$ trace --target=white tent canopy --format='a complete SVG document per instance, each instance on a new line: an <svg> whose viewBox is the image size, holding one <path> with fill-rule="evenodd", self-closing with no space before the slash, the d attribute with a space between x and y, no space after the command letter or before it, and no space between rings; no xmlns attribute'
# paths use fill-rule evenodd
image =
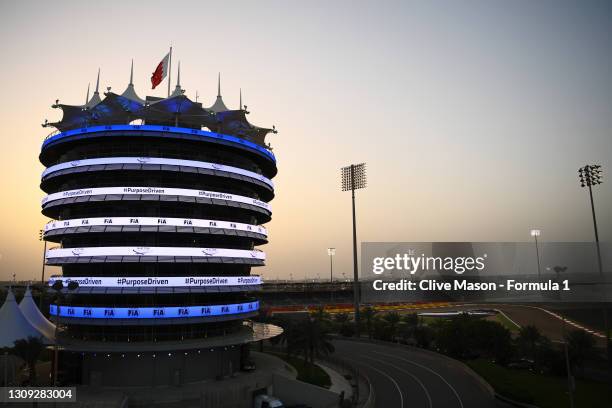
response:
<svg viewBox="0 0 612 408"><path fill-rule="evenodd" d="M55 339L55 326L48 320L44 316L36 305L32 297L31 291L28 287L24 296L19 305L19 308L28 321L46 337L49 339Z"/></svg>
<svg viewBox="0 0 612 408"><path fill-rule="evenodd" d="M48 344L52 343L38 329L33 326L23 314L16 302L15 296L9 288L6 299L3 305L0 309L0 347L13 347L16 340L22 339L26 339L30 336L35 337L41 337L44 343Z"/></svg>

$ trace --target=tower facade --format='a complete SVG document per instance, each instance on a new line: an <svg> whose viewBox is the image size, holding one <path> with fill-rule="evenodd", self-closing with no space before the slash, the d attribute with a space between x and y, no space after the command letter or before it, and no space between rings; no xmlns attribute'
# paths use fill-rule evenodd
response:
<svg viewBox="0 0 612 408"><path fill-rule="evenodd" d="M131 83L122 95L107 92L102 100L97 93L82 106L56 104L63 112L63 120L49 125L58 129L44 141L39 159L45 167L40 188L47 194L42 201L42 213L52 220L44 228L44 239L59 244L46 252L47 265L61 266L62 274L51 278L50 285L60 278L64 284L75 280L79 285L75 291L66 291L50 306L50 317L60 325L60 380L66 383L106 385L154 385L183 383L232 374L248 363L248 343L280 334L280 328L248 321L258 313L259 303L255 295L262 279L250 270L265 264L265 253L258 248L269 240L264 224L271 219L270 201L275 197L272 179L276 174L276 160L264 138L272 129L258 128L247 122L245 110L213 110L187 98L180 86L167 98L138 98Z"/></svg>

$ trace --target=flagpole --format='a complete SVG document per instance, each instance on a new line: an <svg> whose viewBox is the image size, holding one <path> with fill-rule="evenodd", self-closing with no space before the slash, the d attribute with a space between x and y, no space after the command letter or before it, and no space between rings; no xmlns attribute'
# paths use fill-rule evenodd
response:
<svg viewBox="0 0 612 408"><path fill-rule="evenodd" d="M168 92L168 97L170 96L171 82L171 70L172 52L172 46L170 46L169 58L168 81L168 89L167 94Z"/></svg>

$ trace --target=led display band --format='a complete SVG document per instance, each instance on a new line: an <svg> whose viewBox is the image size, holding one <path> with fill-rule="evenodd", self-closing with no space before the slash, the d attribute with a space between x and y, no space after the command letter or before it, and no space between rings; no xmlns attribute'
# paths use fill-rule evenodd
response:
<svg viewBox="0 0 612 408"><path fill-rule="evenodd" d="M164 307L149 307L133 308L121 307L115 308L59 306L59 317L98 319L157 319L207 317L247 313L259 310L259 301L253 302L222 305L198 306ZM50 304L50 315L56 316L58 307L54 304Z"/></svg>
<svg viewBox="0 0 612 408"><path fill-rule="evenodd" d="M247 258L265 261L265 252L257 250L247 250L216 248L182 247L142 247L122 246L120 247L96 247L74 248L57 248L46 250L46 259L84 257L133 256L184 257L219 258Z"/></svg>
<svg viewBox="0 0 612 408"><path fill-rule="evenodd" d="M225 221L198 219L166 218L144 217L100 217L98 218L92 218L74 219L57 221L55 220L48 223L44 226L44 232L50 231L58 229L95 226L157 226L162 227L166 226L183 227L195 227L217 229L225 229L256 233L261 234L267 237L267 229L261 226Z"/></svg>
<svg viewBox="0 0 612 408"><path fill-rule="evenodd" d="M78 282L80 288L136 288L159 287L204 287L261 285L262 281L261 276L228 276L214 277L208 276L170 277L50 277L48 286L52 286L59 279L66 287L70 281Z"/></svg>
<svg viewBox="0 0 612 408"><path fill-rule="evenodd" d="M89 134L98 132L113 131L137 131L168 132L196 136L212 140L224 141L253 149L266 156L274 162L277 162L274 154L269 150L257 144L235 136L228 135L202 130L168 126L154 125L104 125L70 130L48 137L43 143L42 150L49 144L66 137ZM130 135L126 135L128 138Z"/></svg>
<svg viewBox="0 0 612 408"><path fill-rule="evenodd" d="M73 197L108 195L123 195L138 194L153 195L193 197L231 201L253 205L271 211L271 205L256 199L232 194L199 190L176 188L154 187L104 187L102 188L88 188L64 191L50 194L42 199L43 206L47 203L56 200Z"/></svg>
<svg viewBox="0 0 612 408"><path fill-rule="evenodd" d="M71 168L100 165L118 164L119 165L127 164L148 165L165 165L187 167L220 171L241 175L259 180L267 184L273 188L273 182L269 179L257 173L239 168L231 166L199 161L176 159L149 157L108 157L106 158L100 158L79 160L58 164L50 167L45 170L42 175L43 179L50 174L62 170Z"/></svg>

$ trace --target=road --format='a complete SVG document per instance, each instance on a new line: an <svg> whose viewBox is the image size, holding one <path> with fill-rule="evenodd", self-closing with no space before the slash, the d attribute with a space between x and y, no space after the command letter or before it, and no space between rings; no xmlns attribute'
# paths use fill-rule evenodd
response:
<svg viewBox="0 0 612 408"><path fill-rule="evenodd" d="M346 340L333 340L336 348L334 356L341 358L363 371L370 380L375 391L377 408L497 408L508 406L495 400L486 388L477 380L463 369L461 365L441 356L411 348Z"/></svg>
<svg viewBox="0 0 612 408"><path fill-rule="evenodd" d="M453 305L443 308L435 308L424 310L426 312L444 311L465 310L482 308L483 309L498 309L502 311L514 322L522 327L529 325L533 325L537 327L543 335L547 336L551 340L556 342L564 340L565 332L578 329L570 323L566 323L565 328L562 320L552 315L541 308L527 305L495 304L470 304L468 305ZM597 347L605 347L605 337L598 335L594 337Z"/></svg>

